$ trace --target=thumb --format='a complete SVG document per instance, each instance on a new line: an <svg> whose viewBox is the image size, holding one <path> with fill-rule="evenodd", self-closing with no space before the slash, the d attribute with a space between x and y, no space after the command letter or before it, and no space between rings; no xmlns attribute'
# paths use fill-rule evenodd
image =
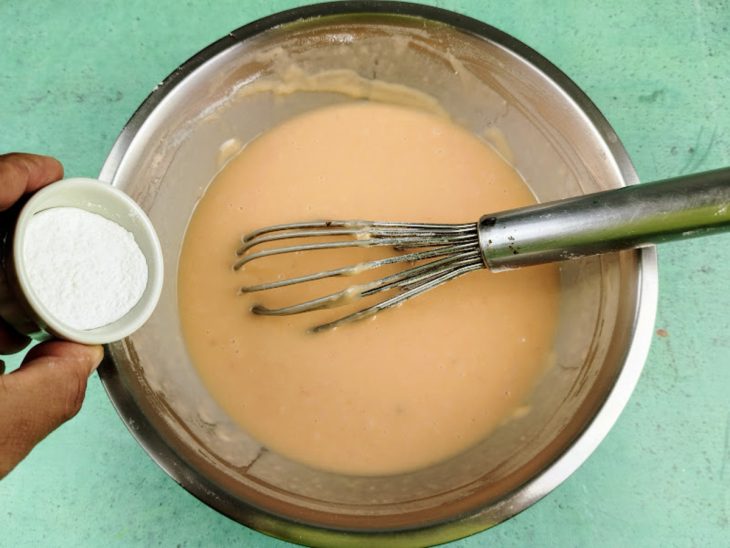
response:
<svg viewBox="0 0 730 548"><path fill-rule="evenodd" d="M91 347L69 342L54 341L38 345L29 352L22 366L11 374L0 377L0 479L4 476L30 452L32 448L52 431L78 412L84 397L88 377L99 364L103 356L103 350L100 346Z"/></svg>

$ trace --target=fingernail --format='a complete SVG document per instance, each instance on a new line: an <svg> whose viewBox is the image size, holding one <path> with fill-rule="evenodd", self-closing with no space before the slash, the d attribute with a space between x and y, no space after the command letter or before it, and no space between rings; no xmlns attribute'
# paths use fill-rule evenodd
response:
<svg viewBox="0 0 730 548"><path fill-rule="evenodd" d="M102 346L97 345L88 347L89 348L88 357L88 362L91 368L90 373L96 370L100 364L104 356L104 351Z"/></svg>

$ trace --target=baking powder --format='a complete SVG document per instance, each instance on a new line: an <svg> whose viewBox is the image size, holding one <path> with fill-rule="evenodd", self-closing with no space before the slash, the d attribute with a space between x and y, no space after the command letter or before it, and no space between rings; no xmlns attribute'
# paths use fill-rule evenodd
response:
<svg viewBox="0 0 730 548"><path fill-rule="evenodd" d="M58 321L74 329L87 330L103 326L120 319L138 302L146 286L148 273L146 260L132 234L119 225L99 215L74 207L56 207L36 213L28 222L23 249L24 266L34 295Z"/></svg>

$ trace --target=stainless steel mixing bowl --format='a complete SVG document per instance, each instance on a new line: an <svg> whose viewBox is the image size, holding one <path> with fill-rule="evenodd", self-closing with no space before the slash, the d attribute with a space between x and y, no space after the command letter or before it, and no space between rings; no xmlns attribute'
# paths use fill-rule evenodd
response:
<svg viewBox="0 0 730 548"><path fill-rule="evenodd" d="M529 413L504 425L488 439L460 456L427 469L391 477L347 477L311 469L265 449L229 420L205 391L185 351L177 311L176 265L186 225L196 202L220 166L220 145L231 138L246 142L287 117L325 104L376 98L366 80L373 79L403 85L433 97L459 123L501 146L508 142L516 166L541 201L635 183L637 175L613 130L586 96L553 65L521 43L486 24L439 9L407 4L370 2L339 2L294 10L269 17L236 30L186 62L155 89L124 128L99 176L126 191L144 207L159 233L167 266L161 305L145 327L125 341L109 346L109 358L100 371L111 399L134 436L163 469L202 501L236 520L264 532L300 543L345 545L377 540L379 545L433 544L465 536L507 519L551 491L587 458L617 419L637 381L649 347L656 306L657 280L655 252L651 249L565 263L561 269L562 301L554 354L555 363L536 389ZM360 75L360 84L342 94L327 84L322 72L344 69Z"/></svg>

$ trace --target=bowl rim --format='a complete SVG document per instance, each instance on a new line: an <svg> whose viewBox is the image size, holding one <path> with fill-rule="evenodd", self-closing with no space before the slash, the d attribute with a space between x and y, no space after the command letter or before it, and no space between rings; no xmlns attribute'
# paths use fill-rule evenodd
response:
<svg viewBox="0 0 730 548"><path fill-rule="evenodd" d="M493 509L484 508L474 513L408 530L360 531L328 529L290 519L216 493L216 486L203 477L174 451L156 431L126 388L108 352L99 372L104 387L114 407L132 435L154 461L172 478L202 502L228 517L263 533L297 543L321 545L359 545L368 539L381 545L408 546L418 543L436 544L455 540L478 532L516 515L552 491L580 467L606 436L627 403L637 383L649 352L658 301L658 277L656 252L654 246L635 251L639 274L633 331L622 367L604 403L585 429L559 458L530 481L500 503L496 520ZM407 2L349 0L312 4L279 12L256 20L237 29L201 50L178 67L153 90L133 114L118 136L101 169L99 179L114 184L115 175L128 149L147 118L172 90L199 67L218 54L239 43L276 27L306 19L363 14L426 19L445 24L486 39L510 50L538 69L557 85L583 112L606 145L625 185L638 183L638 176L625 149L605 117L588 97L566 74L530 47L508 34L482 21L441 8Z"/></svg>

